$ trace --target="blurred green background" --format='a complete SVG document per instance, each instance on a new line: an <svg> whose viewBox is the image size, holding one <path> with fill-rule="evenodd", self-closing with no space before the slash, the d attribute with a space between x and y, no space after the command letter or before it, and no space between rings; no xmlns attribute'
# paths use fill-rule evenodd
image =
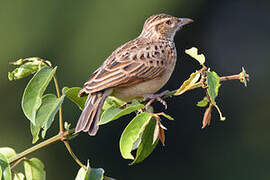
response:
<svg viewBox="0 0 270 180"><path fill-rule="evenodd" d="M89 137L85 133L70 142L76 154L85 162L89 159L93 167L101 167L105 169L106 175L120 179L166 179L211 180L270 179L269 110L270 93L269 82L270 73L269 69L270 61L269 47L270 35L270 1L256 0L229 0L225 1L189 0L165 0L146 1L116 0L112 1L82 0L78 1L66 0L51 1L22 0L5 1L0 2L0 114L0 146L11 146L19 153L31 145L31 136L29 128L29 121L24 117L20 105L21 96L29 78L15 82L9 82L7 78L7 72L13 70L8 62L22 58L36 56L48 59L58 67L57 75L61 86L81 86L88 77L110 54L113 50L125 42L134 38L140 33L145 19L152 14L165 13L180 17L188 17L194 19L194 23L186 26L176 35L175 40L179 56L176 69L171 79L163 89L175 90L195 69L199 68L198 64L184 53L184 49L196 46L206 55L208 65L222 76L240 72L243 65L251 76L251 81L248 88L244 88L239 82L225 82L220 91L220 95L217 100L224 114L228 119L224 122L219 122L217 112L213 115L211 126L202 130L201 123L204 110L194 105L203 97L203 91L197 90L169 100L167 113L175 117L176 121L164 122L168 130L166 134L166 147L158 145L150 157L140 164L133 166L128 166L129 161L122 159L120 155L118 141L123 130L132 116L122 119L101 127L97 137ZM31 155L39 158L44 162L47 175L47 179L74 179L79 168L68 154L62 143L58 143ZM80 114L79 109L66 100L64 106L64 120L70 122L74 126ZM57 133L58 124L55 120L54 127L48 131L48 137ZM158 111L163 110L161 105L156 103L154 108Z"/></svg>

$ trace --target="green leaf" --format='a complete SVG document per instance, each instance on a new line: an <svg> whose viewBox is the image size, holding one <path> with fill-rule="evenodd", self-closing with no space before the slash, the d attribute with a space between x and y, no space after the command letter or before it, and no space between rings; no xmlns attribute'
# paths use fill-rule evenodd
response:
<svg viewBox="0 0 270 180"><path fill-rule="evenodd" d="M142 134L142 132L139 137L137 139L133 144L132 150L130 151L136 150L139 146L141 142Z"/></svg>
<svg viewBox="0 0 270 180"><path fill-rule="evenodd" d="M198 79L199 81L200 76L200 72L199 71L195 71L197 72L192 73L189 78L189 79L186 80L177 91L174 95L176 95L174 96L180 95L187 91L191 89L194 84L197 83Z"/></svg>
<svg viewBox="0 0 270 180"><path fill-rule="evenodd" d="M78 87L67 88L69 87L64 87L62 90L63 94L67 95L65 96L67 97L78 106L81 111L84 107L85 102L87 98L87 96L83 97L78 97L79 91L82 89Z"/></svg>
<svg viewBox="0 0 270 180"><path fill-rule="evenodd" d="M219 88L220 86L220 79L216 72L207 71L207 78L206 82L208 86L207 91L210 97L211 102L215 104L216 104L215 99L217 97Z"/></svg>
<svg viewBox="0 0 270 180"><path fill-rule="evenodd" d="M46 173L44 169L44 165L39 159L35 158L31 158L30 160L25 160L24 163L25 175L27 180L45 180L46 178Z"/></svg>
<svg viewBox="0 0 270 180"><path fill-rule="evenodd" d="M53 94L46 94L42 99L42 104L40 108L37 113L37 120L38 122L42 122L43 126L42 124L43 131L42 132L42 137L44 138L46 134L46 132L50 127L53 121L56 114L59 110L62 103L63 103L64 97L65 96L60 96L62 97L58 98Z"/></svg>
<svg viewBox="0 0 270 180"><path fill-rule="evenodd" d="M89 167L87 171L88 173L86 175L85 180L103 180L104 170L101 168L91 168Z"/></svg>
<svg viewBox="0 0 270 180"><path fill-rule="evenodd" d="M25 63L11 72L8 72L8 78L10 81L15 80L21 79L30 75L38 71L38 70L41 66L41 61L36 61L32 62L29 62Z"/></svg>
<svg viewBox="0 0 270 180"><path fill-rule="evenodd" d="M133 146L133 145L137 140L140 136L140 135L144 130L146 126L149 122L152 117L152 116L150 113L144 112L136 116L127 126L123 132L120 139L120 151L123 158L128 159L134 159L134 158L131 153Z"/></svg>
<svg viewBox="0 0 270 180"><path fill-rule="evenodd" d="M0 153L0 164L1 172L0 174L2 174L1 180L10 180L12 179L10 166L8 162L8 160L6 156Z"/></svg>
<svg viewBox="0 0 270 180"><path fill-rule="evenodd" d="M37 142L39 139L39 135L41 128L41 126L37 126L33 125L30 121L30 130L33 138L32 141L33 144Z"/></svg>
<svg viewBox="0 0 270 180"><path fill-rule="evenodd" d="M16 153L14 149L7 147L3 147L1 148L0 149L0 153L2 154L8 159L16 155Z"/></svg>
<svg viewBox="0 0 270 180"><path fill-rule="evenodd" d="M32 135L33 137L33 141L31 142L35 143L39 138L38 139L39 132L41 128L43 129L42 133L42 137L44 138L46 134L47 129L48 130L52 123L57 112L58 112L61 105L64 99L64 96L58 98L53 94L47 94L42 97L42 103L40 107L37 112L36 117L36 125L32 125L31 128Z"/></svg>
<svg viewBox="0 0 270 180"><path fill-rule="evenodd" d="M146 112L153 113L154 113L154 109L153 106L150 105L148 109L147 108Z"/></svg>
<svg viewBox="0 0 270 180"><path fill-rule="evenodd" d="M114 107L119 107L123 106L126 102L123 101L113 96L108 96L105 101L103 106L102 109L104 111L108 109L113 106Z"/></svg>
<svg viewBox="0 0 270 180"><path fill-rule="evenodd" d="M83 110L87 96L82 97L78 97L79 91L82 89L79 87L71 87L73 88L64 87L62 90L63 94L67 95L65 96L67 97L78 106L80 110ZM126 103L125 102L120 100L115 97L111 96L108 96L105 101L102 109L105 110L113 106L118 107L119 107Z"/></svg>
<svg viewBox="0 0 270 180"><path fill-rule="evenodd" d="M24 91L23 97L22 100L22 108L25 115L35 126L36 123L36 113L40 106L42 102L41 98L48 85L52 78L56 70L56 66L54 69L46 66L41 69L41 70L37 72L34 76L29 82Z"/></svg>
<svg viewBox="0 0 270 180"><path fill-rule="evenodd" d="M197 106L200 107L206 107L208 104L208 100L206 96L202 99L202 100L197 103Z"/></svg>
<svg viewBox="0 0 270 180"><path fill-rule="evenodd" d="M137 101L135 99L132 103L132 104L127 105L127 107L123 109L122 109L118 107L113 106L109 108L102 113L101 118L99 122L99 125L102 125L108 123L121 117L143 108L145 106Z"/></svg>
<svg viewBox="0 0 270 180"><path fill-rule="evenodd" d="M2 169L0 165L0 180L2 180ZM1 161L1 160L0 159L0 161Z"/></svg>
<svg viewBox="0 0 270 180"><path fill-rule="evenodd" d="M84 168L80 168L76 177L75 180L103 180L104 174L104 170L101 168L91 168L89 164L89 162L88 160L87 169L86 171Z"/></svg>
<svg viewBox="0 0 270 180"><path fill-rule="evenodd" d="M141 139L141 143L140 143L136 153L136 157L134 161L129 165L132 165L138 163L142 161L150 155L156 146L158 142L158 138L153 144L153 136L155 128L156 121L153 117L148 124L147 126L146 126Z"/></svg>
<svg viewBox="0 0 270 180"><path fill-rule="evenodd" d="M14 173L14 177L13 180L24 180L25 178L24 174L22 173Z"/></svg>

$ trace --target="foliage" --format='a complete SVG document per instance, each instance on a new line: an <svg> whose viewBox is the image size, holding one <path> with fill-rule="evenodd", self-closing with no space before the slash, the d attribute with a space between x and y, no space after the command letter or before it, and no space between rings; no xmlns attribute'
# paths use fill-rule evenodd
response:
<svg viewBox="0 0 270 180"><path fill-rule="evenodd" d="M55 73L57 68L52 66L50 62L39 58L27 58L21 59L10 64L20 66L8 74L9 80L18 80L33 74L33 76L25 88L22 100L22 108L25 115L30 120L30 129L33 137L32 144L36 143L39 139L40 135L44 139L47 131L51 126L57 113L59 113L59 134L19 154L10 148L0 148L0 179L8 180L13 178L18 180L25 179L37 179L41 180L46 178L46 173L44 169L44 165L39 159L35 158L27 159L26 156L34 151L57 141L62 141L74 159L81 167L76 177L76 180L84 179L90 180L113 179L105 176L103 168L91 168L88 161L87 167L82 164L72 151L68 143L70 139L76 137L74 130L69 128L73 125L66 122L63 125L62 112L62 105L65 98L70 100L82 110L87 97L79 98L77 95L80 90L80 87L64 87L60 93ZM175 120L164 112L154 113L152 107L145 110L148 99L142 101L134 100L129 104L109 95L103 106L99 125L107 124L135 111L135 116L129 123L122 133L120 140L120 151L123 158L132 160L131 165L141 162L151 154L159 141L165 146L165 130L167 130L161 123L162 117L171 120ZM191 48L185 52L199 62L202 68L192 73L188 79L181 85L179 89L165 94L163 98L180 95L195 88L204 88L206 96L196 105L200 107L207 107L203 119L203 128L210 124L212 108L213 106L218 110L221 120L225 120L216 102L216 98L218 94L221 79L217 73L206 67L205 62L205 56L202 54L198 55L198 48ZM44 94L48 86L53 79L57 94L48 93ZM24 168L24 173L20 172L10 171L23 160ZM243 70L238 79L246 85L248 74ZM132 153L136 149L136 154L135 159ZM12 162L16 164L11 167Z"/></svg>
<svg viewBox="0 0 270 180"><path fill-rule="evenodd" d="M12 178L11 174L10 163L9 165L8 159L4 154L0 153L0 165L1 169L0 174L1 179L6 180L11 180L11 176Z"/></svg>
<svg viewBox="0 0 270 180"><path fill-rule="evenodd" d="M89 164L89 160L87 164L87 169L84 169L83 167L79 170L77 175L75 179L76 180L83 180L81 179L88 180L100 180L104 179L104 170L101 168L91 168ZM113 179L111 178L110 178L111 180Z"/></svg>

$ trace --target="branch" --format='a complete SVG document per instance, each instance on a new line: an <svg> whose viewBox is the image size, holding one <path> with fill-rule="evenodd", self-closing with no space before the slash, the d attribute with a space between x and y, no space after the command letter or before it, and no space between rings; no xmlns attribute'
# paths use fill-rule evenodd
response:
<svg viewBox="0 0 270 180"><path fill-rule="evenodd" d="M54 143L58 141L61 141L63 136L67 136L73 134L75 130L73 129L71 130L65 131L62 136L61 134L59 134L54 136L34 146L20 153L15 156L14 156L9 159L8 160L9 164L10 164L28 155L29 154L34 152L42 148Z"/></svg>
<svg viewBox="0 0 270 180"><path fill-rule="evenodd" d="M65 131L63 125L63 114L62 105L59 110L59 134L52 137L20 153L15 156L10 158L8 161L10 164L16 162L12 167L14 167L18 164L23 160L24 160L24 157L36 151L56 142L61 141L62 141L70 154L77 164L86 169L86 166L82 163L81 162L73 152L66 138L67 136L72 134L74 133L74 129ZM233 75L220 77L220 81L239 80L244 83L249 79L249 75L243 70L243 71L237 75ZM203 81L201 81L192 85L187 91L188 91L199 88L204 88L205 85ZM61 96L59 87L58 82L55 75L53 77L56 90L58 98ZM173 90L165 94L162 98L166 98L171 97L175 94L177 90ZM146 103L147 101L148 100L143 101ZM50 65L45 63L45 64L49 66Z"/></svg>
<svg viewBox="0 0 270 180"><path fill-rule="evenodd" d="M60 105L59 112L59 133L51 138L40 143L28 149L27 149L21 153L9 159L9 163L14 163L12 162L18 161L11 167L13 168L17 165L23 160L24 160L25 156L51 144L58 141L62 141L64 144L66 148L72 157L78 164L79 165L85 169L87 169L85 165L83 165L73 152L66 137L67 135L71 135L75 131L73 130L69 130L65 131L63 121L63 112L62 105ZM20 65L25 62L30 62L39 61L45 65L49 67L52 67L51 63L42 59L38 58L33 58L29 59L21 59L15 62L11 63L12 64L16 65ZM55 74L54 73L53 78L57 96L59 99L61 96L59 85Z"/></svg>
<svg viewBox="0 0 270 180"><path fill-rule="evenodd" d="M220 77L220 82L225 81L236 80L240 80L241 83L244 79L249 79L249 74L245 74L247 73L243 70L242 72L236 75L232 75ZM198 88L202 88L204 84L201 82L197 82L199 83L195 83L192 87L190 87L187 91L193 90ZM172 90L174 91L171 91L167 93L163 96L163 98L167 98L171 97L175 94L177 90Z"/></svg>

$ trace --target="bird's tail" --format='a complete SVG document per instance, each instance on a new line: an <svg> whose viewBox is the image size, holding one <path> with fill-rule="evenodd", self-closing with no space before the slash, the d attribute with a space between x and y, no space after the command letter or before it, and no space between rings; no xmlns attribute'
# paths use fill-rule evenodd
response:
<svg viewBox="0 0 270 180"><path fill-rule="evenodd" d="M85 106L83 110L76 126L75 131L76 133L81 131L86 132L91 136L95 136L97 132L99 127L98 123L100 119L100 115L102 107L106 98L108 95L107 93L101 92L97 92L89 95L85 103Z"/></svg>

